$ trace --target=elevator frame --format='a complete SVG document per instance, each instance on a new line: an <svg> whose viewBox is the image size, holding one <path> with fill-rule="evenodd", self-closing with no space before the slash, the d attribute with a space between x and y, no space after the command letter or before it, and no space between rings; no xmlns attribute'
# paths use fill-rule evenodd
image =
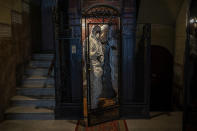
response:
<svg viewBox="0 0 197 131"><path fill-rule="evenodd" d="M96 6L95 6L82 13L82 19L84 19L85 23L85 39L88 38L87 47L87 52L84 52L87 59L86 60L87 64L86 68L87 90L87 100L88 106L87 104L88 114L88 125L91 125L98 124L100 123L96 123L92 124L90 119L91 114L94 114L98 112L102 112L106 111L115 110L116 107L119 115L120 97L119 96L121 84L121 77L120 79L121 70L120 72L121 66L120 62L121 60L121 38L120 29L121 31L120 25L121 21L119 12L115 9L109 6L105 5L98 5ZM117 26L119 31L118 34L118 39L119 37L117 44L118 42L118 95L118 104L108 106L102 109L98 109L92 110L91 107L91 99L90 75L90 66L89 47L89 38L90 32L89 34L90 29L90 25L109 25L109 26L113 25ZM87 23L88 19L100 20L102 22L99 22ZM119 22L117 23L113 22L113 20L115 20ZM114 119L118 119L119 117L120 116L113 118ZM104 22L107 18L108 22ZM102 122L108 121L110 120L105 120ZM83 22L82 23L83 25ZM83 44L83 41L82 42Z"/></svg>
<svg viewBox="0 0 197 131"><path fill-rule="evenodd" d="M150 74L149 70L150 66L150 51L149 46L151 42L151 24L143 24L148 28L146 28L144 40L146 43L145 54L146 60L144 67L146 71L141 76L146 79L139 81L146 84L142 87L143 91L139 91L138 85L136 85L136 80L135 75L136 73L135 68L136 58L135 54L137 21L136 14L136 6L133 1L129 0L130 4L123 3L120 5L115 5L111 6L110 4L106 5L108 3L93 3L86 6L81 5L81 3L75 0L70 0L66 1L62 0L58 0L58 7L56 10L55 22L56 32L56 51L55 74L55 86L56 96L55 119L75 119L79 120L84 118L83 111L83 92L82 87L83 83L82 68L82 61L81 32L81 21L83 17L84 10L86 11L101 4L105 6L113 8L119 11L120 20L121 54L121 68L120 66L121 74L121 88L119 97L120 99L120 118L124 119L135 118L149 118L149 100L150 92L149 94L150 84ZM72 47L76 48L75 53L72 53ZM87 9L86 7L90 7Z"/></svg>

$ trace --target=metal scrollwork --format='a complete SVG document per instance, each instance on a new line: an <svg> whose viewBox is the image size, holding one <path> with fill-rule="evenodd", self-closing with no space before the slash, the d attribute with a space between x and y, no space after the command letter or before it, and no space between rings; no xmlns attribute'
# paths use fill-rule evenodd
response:
<svg viewBox="0 0 197 131"><path fill-rule="evenodd" d="M110 7L106 6L102 5L104 6L100 6L88 9L88 10L82 13L84 17L85 16L87 18L106 18L113 17L111 18L117 17L119 16L119 12L115 10Z"/></svg>

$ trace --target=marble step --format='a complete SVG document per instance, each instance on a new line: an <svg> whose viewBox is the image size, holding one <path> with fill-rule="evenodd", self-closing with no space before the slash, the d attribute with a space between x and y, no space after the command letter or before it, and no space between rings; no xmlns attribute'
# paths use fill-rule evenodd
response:
<svg viewBox="0 0 197 131"><path fill-rule="evenodd" d="M51 64L51 61L32 61L29 63L29 67L32 68L49 68Z"/></svg>
<svg viewBox="0 0 197 131"><path fill-rule="evenodd" d="M35 88L33 87L37 88L41 88L45 87L49 88L53 88L55 83L54 78L38 79L27 78L25 79L24 79L22 83L22 87L31 88Z"/></svg>
<svg viewBox="0 0 197 131"><path fill-rule="evenodd" d="M50 109L44 108L40 108L33 106L14 106L16 107L12 107L7 110L6 110L5 114L5 118L8 120L54 120L54 111Z"/></svg>
<svg viewBox="0 0 197 131"><path fill-rule="evenodd" d="M44 97L38 98L40 97L35 98L37 97L20 96L13 96L11 100L12 106L34 106L43 107L54 108L55 106L55 98L53 97Z"/></svg>
<svg viewBox="0 0 197 131"><path fill-rule="evenodd" d="M16 89L17 95L26 96L34 96L38 97L47 96L55 96L55 88L18 88Z"/></svg>
<svg viewBox="0 0 197 131"><path fill-rule="evenodd" d="M33 54L32 57L33 60L49 60L49 61L53 60L54 56L54 54Z"/></svg>
<svg viewBox="0 0 197 131"><path fill-rule="evenodd" d="M48 74L48 69L44 69L40 68L42 69L26 69L25 74L27 76L47 76Z"/></svg>

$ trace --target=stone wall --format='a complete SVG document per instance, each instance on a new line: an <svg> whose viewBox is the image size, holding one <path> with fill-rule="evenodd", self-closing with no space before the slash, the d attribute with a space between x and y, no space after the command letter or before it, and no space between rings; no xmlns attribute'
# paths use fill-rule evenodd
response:
<svg viewBox="0 0 197 131"><path fill-rule="evenodd" d="M174 94L175 100L174 98L176 105L177 105L181 106L183 103L183 97L184 79L184 64L185 52L186 34L186 14L188 1L186 0L184 0L184 1L181 7L176 20L175 37L175 41L174 58Z"/></svg>
<svg viewBox="0 0 197 131"><path fill-rule="evenodd" d="M152 35L151 44L151 45L155 45L160 46L166 48L173 56L174 50L174 38L175 40L174 35L175 37L174 32L175 32L174 30L174 26L172 25L168 25L156 24L152 24L152 29L151 27L152 32L151 37Z"/></svg>
<svg viewBox="0 0 197 131"><path fill-rule="evenodd" d="M16 67L15 46L13 46L12 40L9 38L1 38L0 41L0 73L1 71L0 80L0 120L4 119L3 118L3 114L4 110L8 107L9 103L9 101L10 97L14 95L16 86L16 75L15 70L16 72Z"/></svg>
<svg viewBox="0 0 197 131"><path fill-rule="evenodd" d="M10 102L9 101L12 96L15 95L15 91L17 86L19 86L22 79L22 76L24 71L25 65L28 61L30 59L31 51L31 43L30 30L29 11L30 13L29 6L29 1L27 0L24 1L20 0L0 0L0 73L1 71L0 78L0 121L3 120L3 113L7 107L8 107Z"/></svg>
<svg viewBox="0 0 197 131"><path fill-rule="evenodd" d="M184 57L185 53L186 31L186 15L188 0L151 0L147 1L145 0L141 0L141 2L138 15L138 23L151 23L152 27L152 37L151 44L153 45L157 45L165 48L169 50L173 56L174 58L174 70L173 83L174 81L173 88L173 103L177 106L181 106L183 103L183 98L184 76Z"/></svg>
<svg viewBox="0 0 197 131"><path fill-rule="evenodd" d="M138 16L138 23L150 23L152 26L152 39L151 44L154 45L160 46L165 48L174 55L173 54L174 52L174 43L175 37L174 39L175 33L175 25L177 14L182 3L182 1L178 0L172 0L174 1L168 0L141 0Z"/></svg>

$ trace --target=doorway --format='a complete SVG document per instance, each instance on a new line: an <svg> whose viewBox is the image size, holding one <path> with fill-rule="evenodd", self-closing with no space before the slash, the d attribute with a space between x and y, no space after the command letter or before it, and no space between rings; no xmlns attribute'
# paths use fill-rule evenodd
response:
<svg viewBox="0 0 197 131"><path fill-rule="evenodd" d="M120 73L120 67L119 63L120 59L120 19L118 11L111 7L103 5L99 5L91 8L87 10L83 13L82 26L82 33L83 63L83 85L84 111L84 115L87 119L89 125L99 124L99 123L119 118L119 93L120 77L119 79Z"/></svg>
<svg viewBox="0 0 197 131"><path fill-rule="evenodd" d="M173 57L170 52L166 49L162 47L158 46L151 46L151 86L150 105L150 110L153 111L170 111L172 108L172 88L173 70Z"/></svg>

